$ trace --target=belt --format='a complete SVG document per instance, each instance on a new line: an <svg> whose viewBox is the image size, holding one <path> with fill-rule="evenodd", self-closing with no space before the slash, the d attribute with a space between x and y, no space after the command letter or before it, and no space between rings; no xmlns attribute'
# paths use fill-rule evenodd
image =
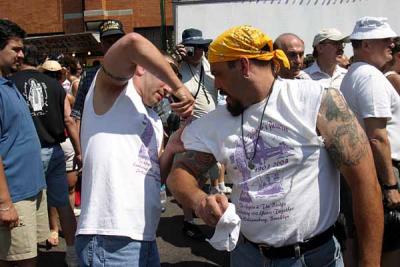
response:
<svg viewBox="0 0 400 267"><path fill-rule="evenodd" d="M267 258L271 259L288 258L299 257L306 252L314 249L324 244L330 240L333 236L334 230L334 226L332 226L322 233L307 240L303 242L301 242L291 245L280 247L275 247L269 246L265 244L259 244L252 242L246 238L244 238L246 243L247 242L258 248L263 255Z"/></svg>

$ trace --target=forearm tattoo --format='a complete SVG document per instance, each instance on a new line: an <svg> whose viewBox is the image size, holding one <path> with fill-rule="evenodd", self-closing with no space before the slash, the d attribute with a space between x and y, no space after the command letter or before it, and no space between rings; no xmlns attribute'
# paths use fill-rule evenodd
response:
<svg viewBox="0 0 400 267"><path fill-rule="evenodd" d="M215 164L216 164L216 160L214 156L211 154L202 152L194 151L188 150L190 151L185 152L182 158L179 159L176 164L176 167L180 167L185 169L189 172L197 179L201 178L203 174L207 171Z"/></svg>
<svg viewBox="0 0 400 267"><path fill-rule="evenodd" d="M367 152L369 144L368 140L364 131L359 124L356 118L348 106L342 95L335 89L330 88L326 90L320 110L318 122L318 128L322 134L325 140L325 144L330 157L334 160L335 164L338 168L344 165L347 166L357 165Z"/></svg>

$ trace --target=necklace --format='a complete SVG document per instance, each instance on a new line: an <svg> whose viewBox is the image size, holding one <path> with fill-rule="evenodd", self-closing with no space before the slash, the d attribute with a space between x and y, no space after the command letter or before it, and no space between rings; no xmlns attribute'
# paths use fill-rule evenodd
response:
<svg viewBox="0 0 400 267"><path fill-rule="evenodd" d="M261 127L262 127L262 123L266 108L268 104L270 97L272 93L273 87L275 80L274 80L271 85L270 93L267 97L265 105L264 105L262 114L259 125L257 131L257 137L254 145L254 141L253 140L254 147L253 154L250 159L246 150L246 146L244 138L243 123L243 114L244 112L241 113L241 129L242 143L246 160L248 161L247 164L248 168L252 170L255 168L253 161L255 157L257 151L257 147L260 135Z"/></svg>

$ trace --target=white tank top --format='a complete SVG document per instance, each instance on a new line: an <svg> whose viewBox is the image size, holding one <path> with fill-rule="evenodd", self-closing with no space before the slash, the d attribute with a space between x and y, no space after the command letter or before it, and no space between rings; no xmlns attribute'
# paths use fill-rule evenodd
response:
<svg viewBox="0 0 400 267"><path fill-rule="evenodd" d="M81 213L78 225L77 234L90 234L126 236L136 240L155 240L156 229L159 221L161 208L160 201L160 170L158 156L161 145L163 133L162 123L154 111L144 106L141 99L130 80L127 86L121 93L111 108L103 115L96 115L93 108L93 101L94 83L92 83L85 101L85 107L82 118L81 141L83 157L82 198Z"/></svg>

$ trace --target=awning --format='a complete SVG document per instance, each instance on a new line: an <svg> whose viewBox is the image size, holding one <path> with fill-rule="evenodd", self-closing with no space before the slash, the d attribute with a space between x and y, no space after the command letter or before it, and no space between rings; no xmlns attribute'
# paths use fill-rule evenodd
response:
<svg viewBox="0 0 400 267"><path fill-rule="evenodd" d="M27 44L32 44L36 46L38 50L44 53L85 53L89 52L94 53L101 52L101 49L99 35L98 33L88 32L83 32L81 33L65 34L45 36L28 37L23 41Z"/></svg>

